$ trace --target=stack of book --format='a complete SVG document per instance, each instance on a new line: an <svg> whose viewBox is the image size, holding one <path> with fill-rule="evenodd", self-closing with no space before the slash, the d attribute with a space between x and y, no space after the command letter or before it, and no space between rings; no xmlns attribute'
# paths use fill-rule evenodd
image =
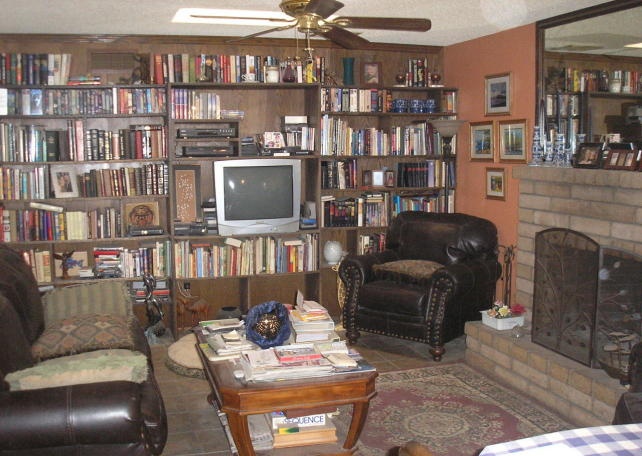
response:
<svg viewBox="0 0 642 456"><path fill-rule="evenodd" d="M306 349L306 354L301 360L297 360L292 349L288 346L279 346L261 350L249 351L244 351L239 359L246 380L259 382L323 376L331 375L334 369L333 364L323 356L308 358ZM277 353L278 350L284 350L291 359L287 362L281 362Z"/></svg>
<svg viewBox="0 0 642 456"><path fill-rule="evenodd" d="M337 442L336 428L330 417L323 413L292 417L287 416L287 414L282 412L272 412L271 416L274 448L281 448L333 442Z"/></svg>
<svg viewBox="0 0 642 456"><path fill-rule="evenodd" d="M304 301L290 311L289 316L292 329L293 338L295 343L316 342L330 341L340 339L335 331L335 324L325 308L319 304L313 301Z"/></svg>
<svg viewBox="0 0 642 456"><path fill-rule="evenodd" d="M229 319L225 319L202 321L199 323L199 327L206 343L200 343L201 348L210 361L215 361L239 358L244 351L258 350L260 348L255 344L245 338L244 322L235 317Z"/></svg>

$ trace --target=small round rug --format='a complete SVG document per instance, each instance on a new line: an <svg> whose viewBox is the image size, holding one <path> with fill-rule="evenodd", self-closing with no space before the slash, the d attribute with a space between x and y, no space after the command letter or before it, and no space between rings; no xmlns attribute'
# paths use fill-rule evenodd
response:
<svg viewBox="0 0 642 456"><path fill-rule="evenodd" d="M165 363L168 368L179 375L196 378L205 378L201 361L196 350L196 346L197 340L195 334L187 334L169 346L167 352Z"/></svg>

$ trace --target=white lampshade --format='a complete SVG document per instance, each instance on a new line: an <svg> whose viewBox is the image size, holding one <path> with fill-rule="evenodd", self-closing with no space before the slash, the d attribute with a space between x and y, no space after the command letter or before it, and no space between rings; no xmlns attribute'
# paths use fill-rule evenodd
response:
<svg viewBox="0 0 642 456"><path fill-rule="evenodd" d="M466 120L452 119L438 119L434 120L429 121L433 126L442 136L447 137L453 137L458 131L461 125L467 122Z"/></svg>

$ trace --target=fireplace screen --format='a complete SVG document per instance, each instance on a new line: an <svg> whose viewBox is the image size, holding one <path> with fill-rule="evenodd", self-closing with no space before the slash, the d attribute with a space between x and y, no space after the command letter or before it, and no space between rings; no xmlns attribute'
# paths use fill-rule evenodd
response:
<svg viewBox="0 0 642 456"><path fill-rule="evenodd" d="M535 239L535 259L532 328L532 341L586 365L591 365L593 345L593 330L596 312L597 285L599 253L599 245L587 236L571 230L554 228L538 232Z"/></svg>
<svg viewBox="0 0 642 456"><path fill-rule="evenodd" d="M642 257L628 252L607 247L603 248L587 236L572 230L554 228L538 232L535 239L535 258L532 341L589 366L603 368L611 377L624 379L628 370L628 356L633 345L639 341L642 330Z"/></svg>

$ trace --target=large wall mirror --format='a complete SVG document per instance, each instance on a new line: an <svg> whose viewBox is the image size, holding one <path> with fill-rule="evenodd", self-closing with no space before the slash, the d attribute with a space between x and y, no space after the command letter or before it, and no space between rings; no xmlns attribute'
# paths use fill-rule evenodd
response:
<svg viewBox="0 0 642 456"><path fill-rule="evenodd" d="M640 141L642 137L640 126L642 115L642 92L640 78L642 74L642 0L617 0L552 18L537 23L537 101L536 116L538 125L543 125L548 138L562 132L569 147L576 147L579 140L590 142L619 136L623 141Z"/></svg>

